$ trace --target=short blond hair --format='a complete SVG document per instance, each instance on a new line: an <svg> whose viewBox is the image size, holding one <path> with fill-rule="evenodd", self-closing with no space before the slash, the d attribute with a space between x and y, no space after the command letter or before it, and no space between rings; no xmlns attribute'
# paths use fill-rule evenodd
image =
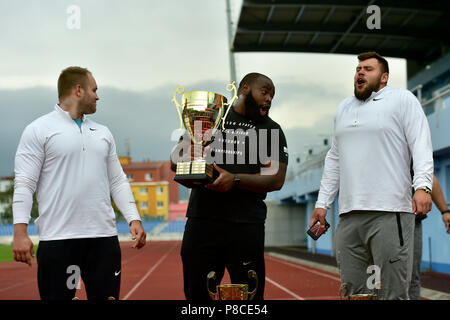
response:
<svg viewBox="0 0 450 320"><path fill-rule="evenodd" d="M76 66L72 66L63 70L60 75L58 79L58 95L59 99L66 97L70 95L71 91L75 86L79 84L84 89L86 89L88 78L88 74L92 73L88 69Z"/></svg>

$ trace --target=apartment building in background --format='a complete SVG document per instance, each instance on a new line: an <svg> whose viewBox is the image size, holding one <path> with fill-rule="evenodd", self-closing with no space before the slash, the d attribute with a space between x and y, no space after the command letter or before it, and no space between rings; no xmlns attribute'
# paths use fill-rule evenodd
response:
<svg viewBox="0 0 450 320"><path fill-rule="evenodd" d="M185 212L186 205L179 204L179 186L173 179L175 174L170 168L170 161L151 161L133 162L131 157L119 157L120 162L129 181L133 194L135 198L138 210L141 216L160 219L165 221L180 220ZM169 213L176 207L176 215Z"/></svg>

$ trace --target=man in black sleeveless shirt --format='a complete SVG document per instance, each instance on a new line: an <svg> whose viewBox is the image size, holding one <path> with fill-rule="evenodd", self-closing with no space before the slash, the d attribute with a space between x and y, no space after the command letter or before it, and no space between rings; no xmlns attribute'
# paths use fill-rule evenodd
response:
<svg viewBox="0 0 450 320"><path fill-rule="evenodd" d="M257 275L257 289L254 300L263 300L265 280L264 251L264 226L267 210L264 200L268 192L279 190L284 183L288 159L286 139L280 126L268 116L275 90L273 83L267 76L257 73L250 73L243 78L238 89L239 98L229 111L225 123L225 130L217 130L213 141L207 150L206 158L208 163L213 163L218 175L214 182L205 186L192 188L187 213L187 221L181 251L183 266L185 296L189 300L210 300L206 283L208 273L213 270L218 277L210 290L215 291L215 285L220 284L226 267L232 283L248 284L250 292L256 287L256 281L248 279L248 270L254 270Z"/></svg>

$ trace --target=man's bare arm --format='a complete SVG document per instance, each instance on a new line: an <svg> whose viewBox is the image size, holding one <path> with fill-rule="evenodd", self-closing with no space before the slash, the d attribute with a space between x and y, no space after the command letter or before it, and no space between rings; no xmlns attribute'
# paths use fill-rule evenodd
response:
<svg viewBox="0 0 450 320"><path fill-rule="evenodd" d="M277 171L270 174L267 174L271 172L266 171L266 174L242 174L238 173L237 175L240 181L238 187L240 189L256 192L264 193L279 190L283 186L285 178L287 166L286 163L272 161L271 166L277 167ZM208 189L221 192L226 192L230 190L234 187L234 179L235 175L221 168L216 164L214 164L214 168L219 172L219 175L214 182L205 186Z"/></svg>

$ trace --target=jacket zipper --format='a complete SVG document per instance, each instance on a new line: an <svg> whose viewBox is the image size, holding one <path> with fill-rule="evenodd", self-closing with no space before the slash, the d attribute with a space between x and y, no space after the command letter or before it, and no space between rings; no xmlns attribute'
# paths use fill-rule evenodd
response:
<svg viewBox="0 0 450 320"><path fill-rule="evenodd" d="M82 151L85 151L85 146L84 139L83 130L82 132L83 121L81 125L79 128L80 133L82 142ZM79 126L75 123L75 124L77 127Z"/></svg>

